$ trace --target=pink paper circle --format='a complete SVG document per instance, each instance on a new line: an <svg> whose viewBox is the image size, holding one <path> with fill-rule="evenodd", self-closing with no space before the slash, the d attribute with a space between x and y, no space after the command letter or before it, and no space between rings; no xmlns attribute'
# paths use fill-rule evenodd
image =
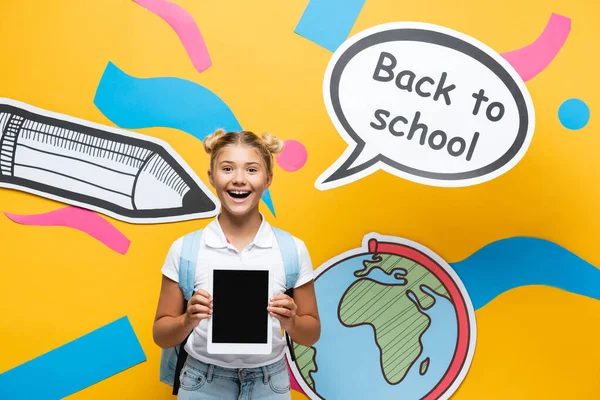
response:
<svg viewBox="0 0 600 400"><path fill-rule="evenodd" d="M284 143L284 148L282 152L276 157L277 162L282 169L289 172L297 171L304 166L307 160L307 150L303 144L295 140L285 140Z"/></svg>

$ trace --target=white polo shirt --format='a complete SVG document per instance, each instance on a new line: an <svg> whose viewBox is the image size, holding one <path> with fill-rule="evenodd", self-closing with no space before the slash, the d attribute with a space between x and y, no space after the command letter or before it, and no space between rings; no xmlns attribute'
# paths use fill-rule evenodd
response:
<svg viewBox="0 0 600 400"><path fill-rule="evenodd" d="M208 267L219 267L230 266L242 268L246 266L271 266L273 270L274 283L273 288L275 295L284 293L286 289L285 284L286 280L283 262L276 238L269 224L261 214L262 223L253 241L241 252L228 242L216 218L204 228L198 256L195 277L195 290L202 289L208 291ZM281 333L281 327L279 321L273 317L272 330L273 351L268 355L226 355L208 354L207 349L207 332L208 320L202 320L192 332L185 346L187 353L198 360L227 368L251 368L270 364L280 359L284 355L286 342ZM171 245L161 272L170 279L178 283L179 260L182 248L183 236ZM311 260L304 242L294 237L300 260L300 270L295 287L299 287L313 279L313 270Z"/></svg>

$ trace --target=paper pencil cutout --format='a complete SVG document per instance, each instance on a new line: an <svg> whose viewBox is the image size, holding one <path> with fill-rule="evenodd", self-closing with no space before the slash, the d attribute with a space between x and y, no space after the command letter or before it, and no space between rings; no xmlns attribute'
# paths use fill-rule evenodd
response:
<svg viewBox="0 0 600 400"><path fill-rule="evenodd" d="M18 190L96 211L129 223L166 223L215 216L218 210L218 201L181 157L164 141L148 136L115 128L44 110L10 99L0 98L0 187Z"/></svg>

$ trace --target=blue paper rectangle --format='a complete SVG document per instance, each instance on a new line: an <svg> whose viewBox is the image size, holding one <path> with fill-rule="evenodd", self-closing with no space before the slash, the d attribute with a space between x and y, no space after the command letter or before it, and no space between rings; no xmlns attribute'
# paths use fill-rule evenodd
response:
<svg viewBox="0 0 600 400"><path fill-rule="evenodd" d="M61 399L146 360L143 350L127 317L123 317L117 320L19 366L0 374L0 399Z"/></svg>
<svg viewBox="0 0 600 400"><path fill-rule="evenodd" d="M366 0L311 0L307 6L302 16L295 29L296 33L333 52L345 41L353 26Z"/></svg>

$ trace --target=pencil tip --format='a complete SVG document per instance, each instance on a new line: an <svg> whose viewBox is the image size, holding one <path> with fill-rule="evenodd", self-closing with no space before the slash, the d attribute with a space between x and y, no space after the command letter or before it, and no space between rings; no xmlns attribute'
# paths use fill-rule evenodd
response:
<svg viewBox="0 0 600 400"><path fill-rule="evenodd" d="M193 188L184 195L182 202L183 209L190 213L201 212L210 212L216 210L217 207L214 201L209 198L200 188Z"/></svg>

